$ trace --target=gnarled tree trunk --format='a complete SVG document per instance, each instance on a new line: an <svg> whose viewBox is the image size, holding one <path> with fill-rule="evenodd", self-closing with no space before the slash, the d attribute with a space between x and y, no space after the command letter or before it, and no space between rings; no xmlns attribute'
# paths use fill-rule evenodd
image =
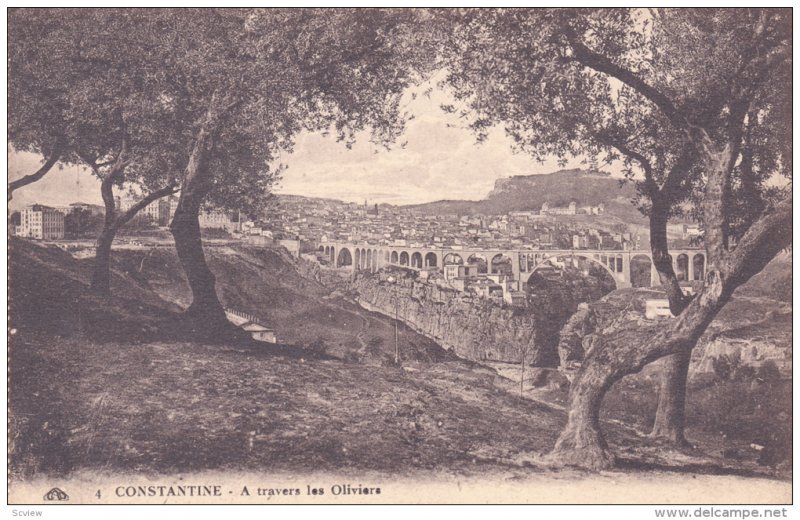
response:
<svg viewBox="0 0 800 520"><path fill-rule="evenodd" d="M144 207L165 196L175 193L175 187L171 185L150 193L123 213L119 215L116 214L113 197L110 197L111 205L106 204L106 219L104 223L104 227L99 236L96 243L96 250L92 276L91 287L94 293L105 296L110 295L110 262L111 246L118 231L138 214Z"/></svg>
<svg viewBox="0 0 800 520"><path fill-rule="evenodd" d="M662 360L661 371L661 382L659 390L659 402L650 436L654 438L666 440L677 446L686 447L691 446L685 437L685 409L688 372L691 356L691 350L686 350L666 357Z"/></svg>
<svg viewBox="0 0 800 520"><path fill-rule="evenodd" d="M108 173L102 177L98 171L98 167L95 161L85 158L86 162L91 165L95 172L101 179L101 194L104 205L104 225L96 243L96 249L92 275L91 286L92 291L102 296L108 296L110 292L110 264L111 246L118 230L127 223L142 209L154 201L169 194L174 193L174 186L170 185L150 193L123 213L119 214L114 195L114 186L121 186L125 180L125 170L128 165L128 155L127 139L123 137L121 148Z"/></svg>
<svg viewBox="0 0 800 520"><path fill-rule="evenodd" d="M101 180L101 194L104 205L104 226L97 240L91 287L92 291L99 295L106 296L110 294L110 258L111 246L117 230L117 210L113 192L115 184L120 185L124 179L126 165L127 141L123 138L122 147L108 174L103 177L99 174L97 168L94 163L90 163Z"/></svg>
<svg viewBox="0 0 800 520"><path fill-rule="evenodd" d="M601 469L613 466L616 459L609 449L600 426L599 413L603 397L615 380L612 367L599 362L592 362L590 355L577 375L570 388L568 421L551 454L552 461L560 465L578 466L594 469Z"/></svg>
<svg viewBox="0 0 800 520"><path fill-rule="evenodd" d="M690 445L685 438L685 411L686 389L691 350L687 350L668 356L662 361L658 408L650 437L666 440L681 447ZM663 193L653 194L650 218L650 239L653 262L669 301L671 313L675 316L679 315L688 303L689 299L684 296L674 271L668 249L667 231L668 209Z"/></svg>
<svg viewBox="0 0 800 520"><path fill-rule="evenodd" d="M574 380L570 391L569 416L567 425L560 435L549 457L553 462L598 470L612 467L614 462L601 431L598 418L602 401L611 385L626 375L635 373L651 362L668 355L690 350L705 329L729 298L733 289L725 289L722 278L716 273L710 273L703 297L696 299L664 330L655 335L652 341L644 342L634 334L621 333L603 337L596 342Z"/></svg>
<svg viewBox="0 0 800 520"><path fill-rule="evenodd" d="M568 422L549 457L555 462L595 469L612 467L613 462L600 429L598 419L601 403L612 383L627 375L638 372L646 365L658 359L675 354L689 353L736 288L760 271L782 249L792 242L792 201L790 196L750 227L732 253L711 255L713 249L707 242L707 251L711 260L702 288L685 309L649 341L643 342L635 334L626 337L625 331L599 338L587 356L573 383L570 393L570 409Z"/></svg>
<svg viewBox="0 0 800 520"><path fill-rule="evenodd" d="M230 325L226 318L224 310L217 296L215 285L215 277L207 265L202 245L199 223L199 209L179 204L172 221L170 229L174 239L178 256L186 276L192 292L192 303L186 312L186 316L189 320L193 331L200 333L213 333Z"/></svg>
<svg viewBox="0 0 800 520"><path fill-rule="evenodd" d="M215 277L207 265L203 249L199 223L199 212L205 198L213 186L212 174L209 168L209 158L213 145L213 138L223 109L218 96L214 93L204 121L196 136L194 146L184 173L180 198L169 229L173 235L178 256L192 292L192 302L184 316L191 332L215 341L225 340L236 336L237 329L227 319L216 292Z"/></svg>
<svg viewBox="0 0 800 520"><path fill-rule="evenodd" d="M104 226L96 242L95 257L92 274L91 285L92 291L101 296L106 296L110 294L110 262L111 246L117 230L115 226Z"/></svg>

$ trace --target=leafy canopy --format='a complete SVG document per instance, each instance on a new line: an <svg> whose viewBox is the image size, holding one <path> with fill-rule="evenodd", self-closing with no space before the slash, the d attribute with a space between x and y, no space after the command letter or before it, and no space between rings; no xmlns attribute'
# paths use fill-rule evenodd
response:
<svg viewBox="0 0 800 520"><path fill-rule="evenodd" d="M66 161L91 160L110 165L126 144L126 181L150 190L178 181L213 96L225 100L225 118L215 133L210 163L214 185L207 202L220 207L257 207L278 177L279 169L274 166L281 150L291 150L294 137L301 131L333 131L349 146L359 131L369 127L373 141L387 145L403 131L404 116L399 107L400 94L426 70L427 58L413 43L419 12L410 10L298 9L21 9L10 12L10 94L14 100L9 113L10 140L17 149L42 152L54 136L63 136L71 149Z"/></svg>
<svg viewBox="0 0 800 520"><path fill-rule="evenodd" d="M729 115L746 104L743 154L733 171L728 215L734 234L741 234L777 193L767 182L776 176L791 177L790 110L790 61L778 59L791 50L791 15L786 10L706 9L493 9L438 12L440 23L451 28L442 48L449 74L445 82L464 107L460 112L481 139L491 125L501 122L520 149L536 158L585 156L594 161L622 160L627 178L636 181L639 207L647 213L654 197L665 197L674 215L687 200L697 202L704 189L704 173L697 148L687 134L686 126L702 128L714 142L725 142L741 131Z"/></svg>

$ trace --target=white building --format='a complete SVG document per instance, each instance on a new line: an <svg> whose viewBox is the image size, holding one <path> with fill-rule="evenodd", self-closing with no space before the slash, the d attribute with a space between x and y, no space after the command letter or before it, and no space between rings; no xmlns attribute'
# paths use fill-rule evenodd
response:
<svg viewBox="0 0 800 520"><path fill-rule="evenodd" d="M199 224L201 228L214 229L223 229L229 232L239 231L239 222L234 220L228 212L220 210L207 211L201 211L199 215Z"/></svg>
<svg viewBox="0 0 800 520"><path fill-rule="evenodd" d="M567 208L561 207L550 207L547 202L543 203L540 213L544 215L577 215L577 209L575 201L571 201Z"/></svg>
<svg viewBox="0 0 800 520"><path fill-rule="evenodd" d="M141 216L141 217L151 221L159 221L159 211L160 205L154 201L143 208L138 212L137 216ZM122 212L126 212L134 205L140 201L132 199L125 199L121 200L120 209Z"/></svg>
<svg viewBox="0 0 800 520"><path fill-rule="evenodd" d="M53 208L42 205L37 204L24 208L20 213L20 224L17 229L17 236L42 240L63 239L65 235L65 225L64 214Z"/></svg>

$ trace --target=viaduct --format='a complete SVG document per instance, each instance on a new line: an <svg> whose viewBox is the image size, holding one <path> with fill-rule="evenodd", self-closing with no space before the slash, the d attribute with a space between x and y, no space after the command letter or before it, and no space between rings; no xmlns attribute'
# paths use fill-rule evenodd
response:
<svg viewBox="0 0 800 520"><path fill-rule="evenodd" d="M319 244L318 251L326 256L334 267L374 271L386 266L397 266L413 270L442 269L446 265L460 265L477 263L485 267L485 272L510 274L515 279L524 284L537 269L568 258L582 258L602 266L613 278L618 288L660 286L650 250L592 250L576 249L568 250L492 249L417 247L395 246L327 241ZM705 273L705 250L699 248L674 250L672 255L673 267L680 281L702 280ZM649 275L633 280L631 266L635 262L649 270ZM637 272L646 271L638 268Z"/></svg>

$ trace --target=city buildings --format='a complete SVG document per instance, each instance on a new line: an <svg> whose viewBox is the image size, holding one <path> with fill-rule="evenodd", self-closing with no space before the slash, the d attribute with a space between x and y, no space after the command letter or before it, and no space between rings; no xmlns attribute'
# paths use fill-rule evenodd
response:
<svg viewBox="0 0 800 520"><path fill-rule="evenodd" d="M65 216L62 212L50 207L39 204L34 204L23 209L20 213L20 223L17 227L16 232L17 236L42 240L48 240L63 239L65 235Z"/></svg>

